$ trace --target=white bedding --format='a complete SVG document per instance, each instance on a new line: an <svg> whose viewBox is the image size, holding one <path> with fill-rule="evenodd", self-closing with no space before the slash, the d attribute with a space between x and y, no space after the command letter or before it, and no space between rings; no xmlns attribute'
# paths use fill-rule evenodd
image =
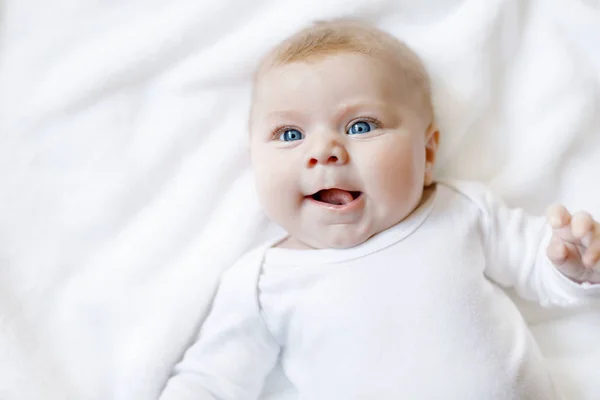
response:
<svg viewBox="0 0 600 400"><path fill-rule="evenodd" d="M433 78L443 146L439 175L484 180L512 204L540 213L548 203L559 199L574 209L585 208L600 216L600 2L596 0L429 0L425 1L345 0L244 1L148 0L4 0L1 11L0 62L0 400L154 400L172 368L200 326L220 273L265 231L266 224L255 199L248 167L245 124L251 71L262 53L277 41L312 20L344 16L365 17L405 39L421 54ZM548 312L524 304L523 309L569 400L600 399L600 308ZM268 390L272 399L284 399L284 380L274 379Z"/></svg>

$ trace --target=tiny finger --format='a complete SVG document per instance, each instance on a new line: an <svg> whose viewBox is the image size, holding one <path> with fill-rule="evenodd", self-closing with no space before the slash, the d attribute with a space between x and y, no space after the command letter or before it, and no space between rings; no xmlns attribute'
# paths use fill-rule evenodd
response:
<svg viewBox="0 0 600 400"><path fill-rule="evenodd" d="M568 249L566 245L563 241L558 238L552 238L548 246L547 251L547 255L550 260L556 265L560 265L564 263L567 259L568 255Z"/></svg>
<svg viewBox="0 0 600 400"><path fill-rule="evenodd" d="M563 227L567 225L571 222L571 215L567 209L563 205L559 204L554 204L547 208L547 217L550 224L554 229L558 229Z"/></svg>
<svg viewBox="0 0 600 400"><path fill-rule="evenodd" d="M582 261L583 265L587 268L594 268L600 261L600 240L591 244L587 249L582 257Z"/></svg>
<svg viewBox="0 0 600 400"><path fill-rule="evenodd" d="M592 217L589 213L585 212L578 212L572 216L571 221L571 230L574 236L579 239L582 240L587 237L590 237L594 235L595 225L594 221ZM588 245L588 243L583 243L584 245Z"/></svg>

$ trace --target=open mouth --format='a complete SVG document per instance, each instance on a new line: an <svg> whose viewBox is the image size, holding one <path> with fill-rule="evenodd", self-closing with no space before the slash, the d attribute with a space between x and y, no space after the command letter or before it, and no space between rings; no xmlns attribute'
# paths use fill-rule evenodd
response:
<svg viewBox="0 0 600 400"><path fill-rule="evenodd" d="M331 205L341 206L346 205L352 202L363 194L359 191L348 191L340 189L334 188L330 189L324 189L317 192L310 196L315 201Z"/></svg>

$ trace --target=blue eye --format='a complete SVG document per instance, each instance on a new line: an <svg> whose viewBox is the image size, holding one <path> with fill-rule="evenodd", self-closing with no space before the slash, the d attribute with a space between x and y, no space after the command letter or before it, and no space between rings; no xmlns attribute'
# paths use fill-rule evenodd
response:
<svg viewBox="0 0 600 400"><path fill-rule="evenodd" d="M376 128L377 127L373 124L365 121L358 121L351 125L347 132L348 135L354 135L367 133Z"/></svg>
<svg viewBox="0 0 600 400"><path fill-rule="evenodd" d="M294 129L289 129L285 131L280 135L279 140L287 142L295 141L304 139L303 138L303 134L298 130Z"/></svg>

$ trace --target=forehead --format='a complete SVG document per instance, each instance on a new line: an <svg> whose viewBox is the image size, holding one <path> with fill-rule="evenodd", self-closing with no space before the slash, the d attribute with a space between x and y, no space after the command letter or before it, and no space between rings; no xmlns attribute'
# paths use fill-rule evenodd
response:
<svg viewBox="0 0 600 400"><path fill-rule="evenodd" d="M394 101L398 96L400 92L394 78L394 69L390 63L360 53L342 53L317 59L291 63L272 67L259 76L255 83L254 94L255 112L266 111L272 108L291 103L299 107L306 106L316 107L350 98L365 98L380 102Z"/></svg>

